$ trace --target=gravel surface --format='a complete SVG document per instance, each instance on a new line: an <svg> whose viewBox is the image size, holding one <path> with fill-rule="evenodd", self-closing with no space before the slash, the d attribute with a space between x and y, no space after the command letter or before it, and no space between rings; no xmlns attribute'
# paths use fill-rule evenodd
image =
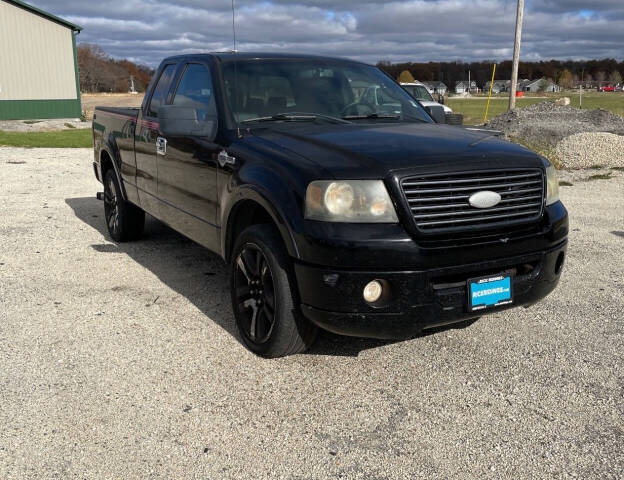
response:
<svg viewBox="0 0 624 480"><path fill-rule="evenodd" d="M0 121L0 131L29 132L55 131L60 130L80 128L91 128L91 122L83 122L78 119L48 119L44 120L6 120Z"/></svg>
<svg viewBox="0 0 624 480"><path fill-rule="evenodd" d="M610 133L598 132L592 132L588 133L580 133L569 136L558 143L555 150L557 158L561 160L561 167L566 168L587 168L599 166L614 167L624 168L624 136Z"/></svg>
<svg viewBox="0 0 624 480"><path fill-rule="evenodd" d="M624 214L624 175L616 171L610 180L582 181L561 190L571 216L569 257L559 289L540 304L483 318L469 328L444 330L409 341L390 343L323 334L309 353L278 360L263 360L246 351L236 337L226 283L223 261L154 220L149 220L144 240L116 246L105 234L102 205L93 195L102 187L93 179L90 150L0 148L0 465L1 479L59 478L102 479L239 479L574 478L620 478L624 469L624 317Z"/></svg>
<svg viewBox="0 0 624 480"><path fill-rule="evenodd" d="M486 127L503 131L508 138L519 139L524 141L531 145L536 145L544 147L553 147L566 137L579 133L590 132L607 132L624 135L624 118L603 109L583 110L574 107L557 105L552 102L542 102L522 108L518 108L500 115L487 122Z"/></svg>

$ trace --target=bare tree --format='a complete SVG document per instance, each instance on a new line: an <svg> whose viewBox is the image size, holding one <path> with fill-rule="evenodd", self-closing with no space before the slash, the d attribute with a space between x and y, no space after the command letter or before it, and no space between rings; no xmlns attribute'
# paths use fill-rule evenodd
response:
<svg viewBox="0 0 624 480"><path fill-rule="evenodd" d="M615 70L610 74L609 78L609 82L613 85L618 85L623 82L622 81L622 76L619 71Z"/></svg>
<svg viewBox="0 0 624 480"><path fill-rule="evenodd" d="M596 80L598 83L598 88L600 88L601 87L603 82L605 81L606 75L604 71L597 71L595 75Z"/></svg>
<svg viewBox="0 0 624 480"><path fill-rule="evenodd" d="M91 44L80 44L77 49L77 54L79 69L80 89L84 92L127 92L129 88L129 80L132 75L135 79L135 85L138 91L143 91L149 82L153 71L147 67L137 65L127 60L118 61L108 56L99 46Z"/></svg>

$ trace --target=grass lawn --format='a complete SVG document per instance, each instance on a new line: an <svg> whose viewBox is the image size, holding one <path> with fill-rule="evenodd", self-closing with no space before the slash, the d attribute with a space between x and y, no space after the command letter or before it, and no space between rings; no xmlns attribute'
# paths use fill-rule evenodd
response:
<svg viewBox="0 0 624 480"><path fill-rule="evenodd" d="M469 98L447 98L447 105L457 113L464 114L464 124L482 124L487 101L487 96L480 96ZM583 109L590 109L603 108L619 115L624 116L624 93L598 92L587 92L583 94ZM518 98L516 102L517 107L523 107L544 101L553 101L562 96L568 96L571 101L571 106L579 108L579 100L578 91L559 94L546 95L538 98ZM497 95L492 97L490 104L488 115L488 120L506 111L508 107L508 97L505 95Z"/></svg>
<svg viewBox="0 0 624 480"><path fill-rule="evenodd" d="M93 147L91 129L69 129L65 130L42 132L12 132L0 131L0 146L35 147L64 148L88 148Z"/></svg>

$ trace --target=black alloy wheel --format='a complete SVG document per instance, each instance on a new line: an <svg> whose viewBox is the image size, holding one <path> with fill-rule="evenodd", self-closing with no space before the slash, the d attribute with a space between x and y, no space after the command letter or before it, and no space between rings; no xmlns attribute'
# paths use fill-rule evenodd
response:
<svg viewBox="0 0 624 480"><path fill-rule="evenodd" d="M237 237L230 259L230 285L233 311L238 331L245 346L254 353L267 358L281 357L305 351L314 342L318 329L302 315L293 266L279 231L272 225L266 224L249 226Z"/></svg>
<svg viewBox="0 0 624 480"><path fill-rule="evenodd" d="M250 243L237 255L234 278L234 284L236 299L242 322L241 333L256 344L263 344L270 338L275 322L275 290L272 272L265 256L257 245Z"/></svg>
<svg viewBox="0 0 624 480"><path fill-rule="evenodd" d="M119 198L114 183L114 179L112 175L107 175L107 179L104 190L104 204L105 218L109 232L113 238L119 234L120 227L119 216Z"/></svg>
<svg viewBox="0 0 624 480"><path fill-rule="evenodd" d="M121 193L121 189L115 171L109 168L104 177L104 209L106 225L110 235L114 241L121 242L138 239L143 232L145 220L145 212L137 206L124 200Z"/></svg>

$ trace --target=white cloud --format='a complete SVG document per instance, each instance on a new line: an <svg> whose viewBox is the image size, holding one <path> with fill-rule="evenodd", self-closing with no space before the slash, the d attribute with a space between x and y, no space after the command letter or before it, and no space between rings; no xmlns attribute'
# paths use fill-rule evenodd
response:
<svg viewBox="0 0 624 480"><path fill-rule="evenodd" d="M363 0L277 0L269 1L237 0L237 36L240 50L277 50L352 57L373 63L379 60L404 61L429 61L505 59L511 56L516 0L407 0L403 1ZM78 38L82 42L97 43L112 56L130 58L155 66L163 56L181 53L232 49L231 5L229 0L115 0L104 2L65 0L39 0L36 6L81 25L85 28ZM604 0L589 7L587 0L527 0L521 58L529 59L614 57L620 59L624 57L624 2L620 0Z"/></svg>

